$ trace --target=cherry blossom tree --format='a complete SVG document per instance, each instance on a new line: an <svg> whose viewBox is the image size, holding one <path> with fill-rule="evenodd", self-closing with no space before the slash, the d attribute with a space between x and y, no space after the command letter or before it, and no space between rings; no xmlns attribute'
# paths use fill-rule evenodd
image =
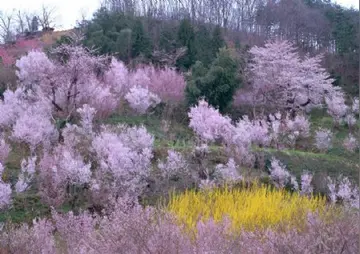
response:
<svg viewBox="0 0 360 254"><path fill-rule="evenodd" d="M313 186L311 184L313 178L313 174L312 174L309 172L305 171L301 176L301 189L300 193L304 195L309 195L313 193Z"/></svg>
<svg viewBox="0 0 360 254"><path fill-rule="evenodd" d="M72 197L72 193L67 193L67 187L73 185L82 185L90 182L92 173L90 169L92 164L88 163L85 163L82 156L72 149L63 145L59 145L50 153L44 155L40 162L39 169L39 184L40 194L45 202L55 207L61 204L68 196Z"/></svg>
<svg viewBox="0 0 360 254"><path fill-rule="evenodd" d="M150 91L159 96L162 101L169 103L176 103L181 102L184 98L184 94L186 83L184 77L174 69L169 67L165 67L161 69L156 69L152 66L146 66L142 68L149 78L149 82L147 87Z"/></svg>
<svg viewBox="0 0 360 254"><path fill-rule="evenodd" d="M228 133L233 131L233 127L231 123L231 119L226 116L222 116L219 110L215 109L208 104L205 100L200 100L196 106L190 108L188 115L190 119L189 127L193 129L198 136L205 141L214 141L221 138Z"/></svg>
<svg viewBox="0 0 360 254"><path fill-rule="evenodd" d="M0 209L2 209L8 206L11 202L12 201L11 196L12 192L10 184L5 183L2 178L2 176L4 169L4 168L1 162L0 165Z"/></svg>
<svg viewBox="0 0 360 254"><path fill-rule="evenodd" d="M5 141L3 137L0 137L0 163L5 164L6 161L8 157L11 150L11 148Z"/></svg>
<svg viewBox="0 0 360 254"><path fill-rule="evenodd" d="M36 156L26 159L28 160L23 159L21 163L21 169L19 177L15 187L16 192L22 192L26 190L29 186L34 177L35 172L36 168L35 169L36 165L35 165L37 157Z"/></svg>
<svg viewBox="0 0 360 254"><path fill-rule="evenodd" d="M130 77L131 77L127 68L123 62L119 61L114 58L112 58L111 63L109 69L105 72L104 76L104 80L105 84L109 86L114 91L117 96L122 97L127 93L131 85L130 82L131 82Z"/></svg>
<svg viewBox="0 0 360 254"><path fill-rule="evenodd" d="M114 86L108 85L104 83L104 76L109 67L108 58L101 56L96 56L92 55L93 52L78 46L62 45L50 51L50 58L43 52L32 51L27 55L19 59L16 63L18 69L17 74L22 85L26 88L30 88L37 94L39 98L47 98L51 103L53 108L52 111L57 113L62 116L69 118L84 104L88 104L96 109L99 116L107 115L115 109L118 103L115 95Z"/></svg>
<svg viewBox="0 0 360 254"><path fill-rule="evenodd" d="M181 153L172 150L168 150L168 154L166 160L167 161L159 161L158 166L161 172L161 174L164 178L168 179L172 177L181 173L187 173L188 169L188 167L187 163L183 157Z"/></svg>
<svg viewBox="0 0 360 254"><path fill-rule="evenodd" d="M287 186L287 185L291 185L294 190L298 190L298 184L294 176L291 175L287 170L285 166L280 161L275 158L271 158L271 164L269 168L270 173L270 177L274 183L278 188L283 188Z"/></svg>
<svg viewBox="0 0 360 254"><path fill-rule="evenodd" d="M140 86L136 86L131 88L129 92L125 95L125 98L128 102L131 108L137 112L141 114L145 114L148 109L154 107L161 102L160 98L155 94L151 92L146 88L138 87Z"/></svg>
<svg viewBox="0 0 360 254"><path fill-rule="evenodd" d="M24 89L20 88L18 88L14 91L8 90L6 90L3 95L3 100L0 100L0 125L3 129L6 128L11 127L16 121L20 114L21 113L26 109L28 104L25 99L25 96Z"/></svg>
<svg viewBox="0 0 360 254"><path fill-rule="evenodd" d="M355 137L351 134L349 134L348 137L347 136L343 142L343 146L346 150L350 152L354 152L355 150L359 148L359 143Z"/></svg>
<svg viewBox="0 0 360 254"><path fill-rule="evenodd" d="M271 42L267 42L264 47L260 47L254 46L249 52L254 56L250 65L250 69L253 75L252 88L256 103L267 107L271 106L276 110L287 110L292 112L301 111L320 106L324 103L325 98L332 98L326 102L329 103L340 96L339 103L344 106L341 100L342 93L337 88L332 85L333 79L329 78L330 75L321 66L322 55L313 57L307 56L303 58L296 52L296 48L289 41L278 41ZM336 112L337 115L342 112ZM341 105L336 105L337 108Z"/></svg>
<svg viewBox="0 0 360 254"><path fill-rule="evenodd" d="M327 179L327 188L328 186L330 200L334 203L339 201L344 203L346 205L359 209L359 191L358 187L354 186L354 184L350 182L350 180L346 177L339 176L335 181L329 177Z"/></svg>
<svg viewBox="0 0 360 254"><path fill-rule="evenodd" d="M315 144L317 148L321 151L325 151L330 148L332 147L332 143L333 133L328 129L321 128L317 130L315 134Z"/></svg>
<svg viewBox="0 0 360 254"><path fill-rule="evenodd" d="M125 129L122 127L119 133L105 129L95 137L92 144L92 148L95 152L99 167L96 172L92 186L93 194L98 197L105 193L109 193L110 195L121 196L128 195L137 197L143 190L146 185L146 181L150 174L150 168L152 156L153 137L143 128L133 128ZM109 198L107 194L102 199Z"/></svg>
<svg viewBox="0 0 360 254"><path fill-rule="evenodd" d="M227 163L228 164L218 164L215 168L215 173L217 177L220 182L231 183L229 184L234 183L243 179L244 178L240 175L238 166L236 164L233 158L230 158Z"/></svg>
<svg viewBox="0 0 360 254"><path fill-rule="evenodd" d="M26 110L20 114L13 127L13 132L12 136L15 140L29 144L30 149L32 154L41 143L45 149L48 149L51 142L57 139L58 133L51 121L51 113L47 110L48 108L41 103L30 106L27 110Z"/></svg>

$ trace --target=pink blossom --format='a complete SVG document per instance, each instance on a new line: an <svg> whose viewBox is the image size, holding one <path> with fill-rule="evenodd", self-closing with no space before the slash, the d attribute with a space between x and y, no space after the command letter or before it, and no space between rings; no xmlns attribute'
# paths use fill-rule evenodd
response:
<svg viewBox="0 0 360 254"><path fill-rule="evenodd" d="M3 209L8 206L11 202L11 196L12 192L10 184L4 183L1 178L0 181L0 209Z"/></svg>
<svg viewBox="0 0 360 254"><path fill-rule="evenodd" d="M24 89L20 88L18 88L14 91L12 91L8 89L4 92L3 97L4 95L4 99L2 102L0 99L0 126L5 127L7 127L15 123L20 114L21 113L25 110L28 105L25 100L25 96Z"/></svg>
<svg viewBox="0 0 360 254"><path fill-rule="evenodd" d="M129 80L129 73L127 68L124 64L123 62L119 61L114 58L112 58L112 59L109 70L107 71L106 72L104 76L105 84L109 85L113 91L114 91L117 96L122 97L127 93L130 87Z"/></svg>
<svg viewBox="0 0 360 254"><path fill-rule="evenodd" d="M90 215L89 213L85 212L82 213L77 216L75 216L71 210L69 213L63 215L58 213L53 210L52 212L52 216L55 222L56 228L62 240L64 240L69 253L78 253L80 247L84 244L86 240L90 239L91 235L94 235L94 229L96 225L97 220Z"/></svg>
<svg viewBox="0 0 360 254"><path fill-rule="evenodd" d="M359 149L359 144L356 138L351 134L350 133L346 139L345 139L343 143L343 147L347 150L351 152L354 152L358 147Z"/></svg>
<svg viewBox="0 0 360 254"><path fill-rule="evenodd" d="M139 69L136 73L140 72L143 75L148 77L148 81L145 77L143 82L138 81L137 84L145 87L149 89L153 93L158 95L162 101L169 103L179 102L184 99L184 94L186 83L183 76L174 69L170 67L166 67L161 69L157 69L152 66L144 66L141 71Z"/></svg>
<svg viewBox="0 0 360 254"><path fill-rule="evenodd" d="M148 88L151 82L150 78L148 75L147 71L143 68L139 68L134 71L135 72L130 73L129 78L130 87L137 87Z"/></svg>
<svg viewBox="0 0 360 254"><path fill-rule="evenodd" d="M19 177L17 182L15 186L15 190L19 193L25 191L29 186L29 185L33 178L35 172L35 168L36 156L32 157L29 157L27 160L23 159L21 163L21 169Z"/></svg>
<svg viewBox="0 0 360 254"><path fill-rule="evenodd" d="M213 180L211 180L207 178L208 179L201 179L199 185L199 189L205 191L210 190L216 187L217 186L215 181Z"/></svg>
<svg viewBox="0 0 360 254"><path fill-rule="evenodd" d="M354 98L353 101L352 108L352 112L355 114L359 114L359 98Z"/></svg>
<svg viewBox="0 0 360 254"><path fill-rule="evenodd" d="M50 141L56 139L57 135L57 132L54 125L50 122L50 116L42 106L43 105L38 104L30 107L25 111L21 113L19 117L16 121L13 130L12 136L15 140L22 141L28 143L32 152L40 144L47 146Z"/></svg>
<svg viewBox="0 0 360 254"><path fill-rule="evenodd" d="M88 105L86 104L84 104L81 109L80 107L77 111L80 115L81 119L81 125L85 133L91 134L93 131L93 119L96 112L96 110Z"/></svg>
<svg viewBox="0 0 360 254"><path fill-rule="evenodd" d="M78 185L84 184L90 182L91 178L91 163L85 163L83 157L76 152L71 148L59 144L51 153L44 155L40 162L39 172L40 192L45 202L55 206L61 205L65 197L65 189L69 184Z"/></svg>
<svg viewBox="0 0 360 254"><path fill-rule="evenodd" d="M327 106L327 111L330 116L332 116L335 122L340 123L342 122L344 117L345 117L348 110L348 108L346 104L345 103L345 96L343 92L338 88L338 89L333 88L332 90L331 88L329 95L327 95L325 99Z"/></svg>
<svg viewBox="0 0 360 254"><path fill-rule="evenodd" d="M333 181L329 176L328 178L328 182L327 186L329 191L329 196L332 202L334 203L340 199L345 205L359 209L359 190L358 186L352 184L348 178L346 177L342 177L340 176L337 181Z"/></svg>
<svg viewBox="0 0 360 254"><path fill-rule="evenodd" d="M0 181L2 179L2 175L4 170L4 167L2 163L0 161L0 179L1 177Z"/></svg>
<svg viewBox="0 0 360 254"><path fill-rule="evenodd" d="M123 194L128 193L131 195L136 195L143 190L146 180L150 173L150 166L152 155L152 146L153 138L142 128L139 129L133 128L124 131L131 135L118 134L105 130L95 137L92 143L92 148L96 153L100 167L97 176L99 181L102 182L106 186L112 186L116 187L116 191ZM110 173L114 179L109 183L104 180L106 173Z"/></svg>
<svg viewBox="0 0 360 254"><path fill-rule="evenodd" d="M135 86L130 89L129 93L126 94L125 97L129 104L132 109L141 114L145 114L148 109L152 107L154 107L161 102L160 98L155 94L151 92L146 88L142 88L138 86Z"/></svg>
<svg viewBox="0 0 360 254"><path fill-rule="evenodd" d="M287 184L291 184L296 191L298 189L298 185L295 178L289 173L284 165L278 160L272 157L271 162L271 166L269 167L270 175L270 176L272 180L278 188L284 188Z"/></svg>
<svg viewBox="0 0 360 254"><path fill-rule="evenodd" d="M205 100L200 100L197 106L191 108L188 114L190 120L189 127L193 129L198 136L205 141L213 141L221 138L225 135L232 135L229 133L233 132L234 127L231 124L231 119L226 116L222 116L217 109L212 108Z"/></svg>
<svg viewBox="0 0 360 254"><path fill-rule="evenodd" d="M356 125L356 122L357 120L353 114L348 114L344 117L346 118L344 119L348 126L350 127Z"/></svg>
<svg viewBox="0 0 360 254"><path fill-rule="evenodd" d="M168 150L168 155L165 162L161 162L161 161L158 163L158 167L160 170L163 177L168 179L169 178L180 173L183 173L187 171L188 167L188 166L186 162L181 154L177 152L172 150Z"/></svg>
<svg viewBox="0 0 360 254"><path fill-rule="evenodd" d="M4 66L12 65L15 61L15 57L10 54L9 53L4 47L0 46L0 57L2 64L6 65Z"/></svg>
<svg viewBox="0 0 360 254"><path fill-rule="evenodd" d="M20 254L21 253L40 253L45 254L56 253L55 242L53 232L53 227L51 222L45 219L41 219L37 220L33 220L32 227L30 227L24 222L20 227L16 227L10 224L10 229L5 232L2 232L1 239L2 250L6 249L7 252L12 253Z"/></svg>
<svg viewBox="0 0 360 254"><path fill-rule="evenodd" d="M269 106L279 110L284 109L295 111L301 110L302 111L308 108L320 106L323 102L327 92L335 89L332 85L333 80L329 79L329 75L324 68L321 67L321 55L313 57L306 56L302 61L293 44L287 41L277 41L271 42L267 42L264 47L259 47L255 46L249 51L253 56L253 63L249 64L253 75L252 84L252 91L257 105Z"/></svg>
<svg viewBox="0 0 360 254"><path fill-rule="evenodd" d="M125 145L130 148L138 152L140 152L146 149L147 150L152 150L153 148L154 138L147 130L144 126L138 126L130 127L122 126L118 126L118 127L121 131L118 136Z"/></svg>
<svg viewBox="0 0 360 254"><path fill-rule="evenodd" d="M308 119L303 115L296 115L294 119L290 119L288 115L287 114L285 121L285 125L288 131L295 135L297 139L297 137L308 137L310 134L310 123Z"/></svg>
<svg viewBox="0 0 360 254"><path fill-rule="evenodd" d="M11 150L10 146L6 143L4 139L0 137L0 163L5 163L8 157Z"/></svg>
<svg viewBox="0 0 360 254"><path fill-rule="evenodd" d="M330 130L321 128L320 129L316 131L315 138L315 144L318 149L322 151L324 151L332 147L332 138L333 134Z"/></svg>
<svg viewBox="0 0 360 254"><path fill-rule="evenodd" d="M301 194L306 195L312 194L313 190L313 188L311 184L313 177L313 175L312 174L308 172L304 172L301 176Z"/></svg>
<svg viewBox="0 0 360 254"><path fill-rule="evenodd" d="M243 179L239 172L238 166L236 164L233 158L228 159L228 163L226 165L220 164L217 165L215 169L216 174L218 175L220 179L226 181L224 182L229 182L229 183L238 181Z"/></svg>
<svg viewBox="0 0 360 254"><path fill-rule="evenodd" d="M16 73L20 81L29 86L34 85L49 86L48 80L53 74L55 70L55 66L48 58L45 53L38 51L30 51L27 55L22 57L16 61L16 67L19 69Z"/></svg>

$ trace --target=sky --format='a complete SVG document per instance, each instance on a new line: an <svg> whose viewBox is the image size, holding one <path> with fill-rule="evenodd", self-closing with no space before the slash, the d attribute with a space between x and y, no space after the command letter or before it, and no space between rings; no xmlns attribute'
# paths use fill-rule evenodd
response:
<svg viewBox="0 0 360 254"><path fill-rule="evenodd" d="M30 12L40 10L43 5L57 9L56 10L56 20L55 24L56 30L61 30L73 28L75 25L77 20L80 20L84 13L86 18L91 18L93 13L100 7L100 0L0 0L0 11L10 12L14 9L19 10L26 10ZM353 7L359 10L359 0L335 0L335 2L343 6L348 7Z"/></svg>
<svg viewBox="0 0 360 254"><path fill-rule="evenodd" d="M86 16L86 18L91 18L93 13L100 7L100 0L0 0L0 11L10 12L14 9L19 10L24 10L30 12L35 12L41 10L43 5L51 8L55 8L56 17L55 24L56 30L63 30L72 28L76 25L76 21L81 19L83 12Z"/></svg>

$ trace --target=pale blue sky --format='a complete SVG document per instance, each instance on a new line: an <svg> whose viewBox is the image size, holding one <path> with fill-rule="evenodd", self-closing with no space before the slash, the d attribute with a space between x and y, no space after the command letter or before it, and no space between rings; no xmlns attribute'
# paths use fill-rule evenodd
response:
<svg viewBox="0 0 360 254"><path fill-rule="evenodd" d="M56 18L56 29L60 30L72 28L81 17L84 12L89 19L97 8L98 9L100 5L100 0L1 0L0 9L2 11L10 12L14 9L26 10L31 11L35 11L41 9L41 5L51 6L56 8L57 17ZM349 7L353 6L354 8L359 9L359 0L334 0L338 3L344 6Z"/></svg>

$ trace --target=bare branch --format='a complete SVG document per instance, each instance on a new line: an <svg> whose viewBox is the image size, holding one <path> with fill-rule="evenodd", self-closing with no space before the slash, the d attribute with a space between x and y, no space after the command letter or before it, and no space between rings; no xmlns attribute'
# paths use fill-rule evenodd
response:
<svg viewBox="0 0 360 254"><path fill-rule="evenodd" d="M46 30L54 27L55 25L55 14L56 10L55 7L51 7L43 5L42 8L41 12L38 16L38 20L43 30Z"/></svg>
<svg viewBox="0 0 360 254"><path fill-rule="evenodd" d="M14 40L15 34L14 30L13 29L14 17L13 13L9 14L4 13L0 12L0 37L2 41L6 42L10 42Z"/></svg>

